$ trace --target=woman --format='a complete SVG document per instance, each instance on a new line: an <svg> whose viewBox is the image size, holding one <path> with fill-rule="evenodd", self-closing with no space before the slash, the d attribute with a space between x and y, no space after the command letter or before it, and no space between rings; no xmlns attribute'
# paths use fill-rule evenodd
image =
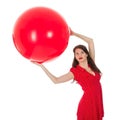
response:
<svg viewBox="0 0 120 120"><path fill-rule="evenodd" d="M32 62L40 66L43 70L54 83L61 83L66 82L72 79L74 79L79 84L80 84L84 92L84 93L79 103L77 113L77 120L102 120L102 119L104 115L103 105L102 94L102 90L100 82L101 74L101 72L95 63L95 54L94 43L92 39L83 35L77 33L71 30L71 35L75 36L81 39L87 43L89 51L88 51L86 47L82 45L78 45L73 49L74 55L74 57L72 67L71 67L69 72L59 77L57 77L50 73L46 67L41 64L39 64L35 62Z"/></svg>

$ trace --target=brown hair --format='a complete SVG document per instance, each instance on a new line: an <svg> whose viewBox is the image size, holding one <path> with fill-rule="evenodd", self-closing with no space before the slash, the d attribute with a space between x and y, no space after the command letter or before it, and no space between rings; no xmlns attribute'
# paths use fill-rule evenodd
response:
<svg viewBox="0 0 120 120"><path fill-rule="evenodd" d="M87 58L88 63L91 69L96 72L101 73L101 72L98 67L97 67L95 63L91 57L87 49L84 45L78 45L74 47L73 51L75 54L75 50L78 48L81 49L88 55ZM74 57L72 65L72 67L75 67L79 64L75 57Z"/></svg>

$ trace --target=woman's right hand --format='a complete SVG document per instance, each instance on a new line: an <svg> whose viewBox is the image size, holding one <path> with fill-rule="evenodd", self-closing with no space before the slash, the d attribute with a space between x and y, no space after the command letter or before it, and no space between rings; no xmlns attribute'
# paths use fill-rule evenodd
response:
<svg viewBox="0 0 120 120"><path fill-rule="evenodd" d="M70 34L71 36L74 35L74 31L70 28L69 27L70 31Z"/></svg>

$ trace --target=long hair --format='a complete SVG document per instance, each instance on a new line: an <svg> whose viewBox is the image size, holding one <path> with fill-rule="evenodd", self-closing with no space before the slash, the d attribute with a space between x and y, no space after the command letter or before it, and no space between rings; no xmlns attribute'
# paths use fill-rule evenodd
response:
<svg viewBox="0 0 120 120"><path fill-rule="evenodd" d="M101 72L98 67L97 67L95 63L91 57L87 49L84 45L78 45L74 47L73 51L75 54L75 50L78 48L81 49L88 55L87 58L88 63L91 69L96 72L101 73ZM75 67L79 64L74 55L73 64L72 62L72 67Z"/></svg>

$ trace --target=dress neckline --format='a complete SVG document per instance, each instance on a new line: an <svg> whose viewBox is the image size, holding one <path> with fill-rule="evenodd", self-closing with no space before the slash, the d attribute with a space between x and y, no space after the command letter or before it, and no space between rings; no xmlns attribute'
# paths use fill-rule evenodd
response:
<svg viewBox="0 0 120 120"><path fill-rule="evenodd" d="M91 73L84 68L79 65L76 66L80 69L80 70L85 71L89 74L95 77L96 73L93 71L94 74ZM89 67L90 67L90 66L89 65Z"/></svg>

